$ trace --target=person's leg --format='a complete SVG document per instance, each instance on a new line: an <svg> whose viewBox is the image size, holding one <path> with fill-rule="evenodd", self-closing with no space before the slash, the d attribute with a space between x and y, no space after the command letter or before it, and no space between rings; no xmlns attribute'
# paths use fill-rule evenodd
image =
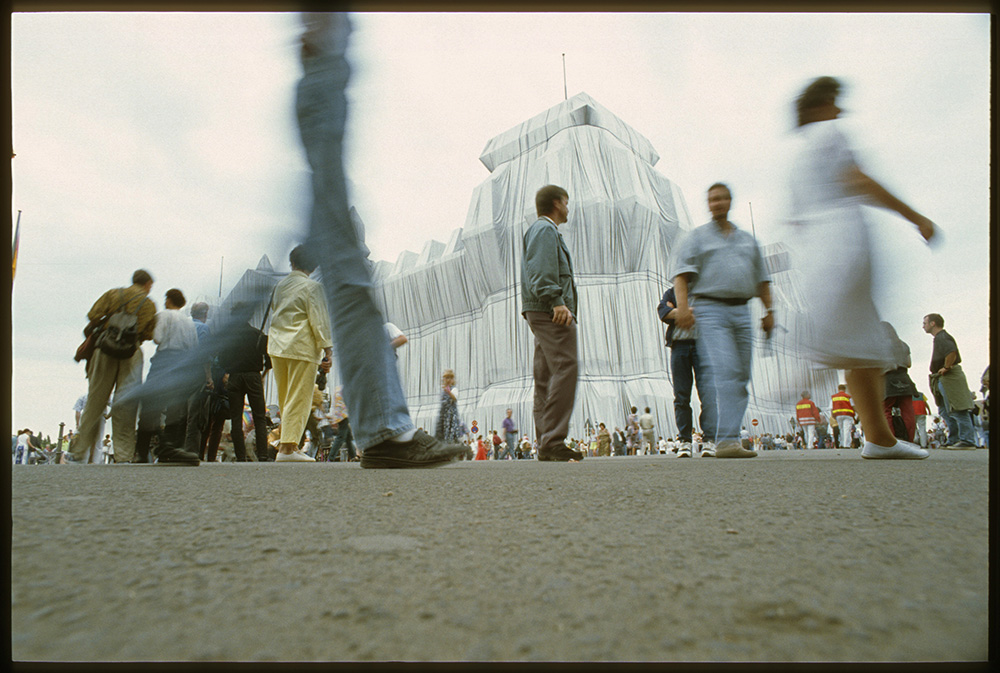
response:
<svg viewBox="0 0 1000 673"><path fill-rule="evenodd" d="M137 349L131 358L119 362L116 374L114 397L112 401L111 416L112 441L116 463L130 463L134 458L136 453L137 431L137 417L140 403L135 395L142 383L143 357L141 349Z"/></svg>
<svg viewBox="0 0 1000 673"><path fill-rule="evenodd" d="M286 368L287 376L284 403L281 409L281 433L279 443L279 453L292 453L297 449L299 440L305 430L312 403L312 394L315 378L316 364L311 362L286 359Z"/></svg>
<svg viewBox="0 0 1000 673"><path fill-rule="evenodd" d="M898 405L901 413L901 417L905 428L905 435L904 440L913 443L915 432L915 417L912 402L912 396L900 396Z"/></svg>
<svg viewBox="0 0 1000 673"><path fill-rule="evenodd" d="M702 301L697 304L696 313L700 327L698 346L698 357L705 360L708 377L715 401L714 426L708 432L720 443L730 440L738 440L740 427L748 401L747 385L750 371L750 354L752 335L748 306L730 306L716 302Z"/></svg>
<svg viewBox="0 0 1000 673"><path fill-rule="evenodd" d="M926 449L928 447L929 441L926 424L926 415L920 415L915 417L916 428L917 436L919 440L919 444L921 447Z"/></svg>
<svg viewBox="0 0 1000 673"><path fill-rule="evenodd" d="M73 460L80 462L86 461L88 449L98 438L100 418L115 386L118 362L96 349L88 364L88 394L87 401L81 416L80 427L70 444L68 452ZM117 422L113 427L117 431Z"/></svg>
<svg viewBox="0 0 1000 673"><path fill-rule="evenodd" d="M873 368L848 370L845 374L845 379L865 436L865 442L862 452L862 458L891 458L914 459L926 458L929 453L907 442L897 440L887 422L883 411L884 391L884 376L881 369Z"/></svg>
<svg viewBox="0 0 1000 673"><path fill-rule="evenodd" d="M881 371L873 368L849 370L845 372L845 379L864 433L867 441L882 446L890 447L896 443L896 439L886 419L883 406L884 398L884 379Z"/></svg>
<svg viewBox="0 0 1000 673"><path fill-rule="evenodd" d="M544 425L544 410L549 394L549 386L551 375L540 338L534 331L529 320L529 328L532 332L534 339L533 370L534 393L533 398L533 418L535 426L536 442L540 442L542 434L547 430Z"/></svg>
<svg viewBox="0 0 1000 673"><path fill-rule="evenodd" d="M542 419L544 431L539 440L539 451L561 450L569 431L569 422L573 407L578 378L577 341L577 326L575 322L569 326L555 325L547 314L536 312L527 312L529 326L540 344L550 376L548 384L548 393L542 412Z"/></svg>
<svg viewBox="0 0 1000 673"><path fill-rule="evenodd" d="M207 434L207 438L203 459L208 462L216 462L219 448L227 416L223 409L217 409L211 416L210 424Z"/></svg>
<svg viewBox="0 0 1000 673"><path fill-rule="evenodd" d="M188 399L187 403L186 428L183 449L194 454L200 454L200 448L203 443L202 438L207 431L208 419L209 392L203 385L199 385Z"/></svg>
<svg viewBox="0 0 1000 673"><path fill-rule="evenodd" d="M717 424L715 395L713 386L709 384L710 379L705 361L699 353L700 347L694 342L690 354L690 361L698 394L700 407L699 422L702 432L703 442L714 444L716 440L714 432Z"/></svg>
<svg viewBox="0 0 1000 673"><path fill-rule="evenodd" d="M301 138L312 173L313 202L308 245L317 252L337 350L344 397L362 448L367 448L414 430L399 378L395 356L384 331L384 319L375 302L367 251L350 217L342 155L342 146L347 110L346 88L350 69L345 57L350 27L346 14L304 15L306 31L302 53L303 75L297 87L296 107Z"/></svg>
<svg viewBox="0 0 1000 673"><path fill-rule="evenodd" d="M958 443L960 435L957 420L950 405L946 394L940 380L937 380L937 386L942 398L942 404L940 408L940 414L946 425L948 435L946 445Z"/></svg>
<svg viewBox="0 0 1000 673"><path fill-rule="evenodd" d="M256 372L242 374L242 383L246 392L246 398L251 410L254 427L255 450L258 462L266 462L268 458L267 447L267 420L263 386L260 374ZM238 405L242 413L243 405L242 396Z"/></svg>
<svg viewBox="0 0 1000 673"><path fill-rule="evenodd" d="M243 432L243 420L244 398L246 389L245 382L245 375L241 373L232 373L227 384L227 390L229 398L229 418L231 426L230 435L236 460L240 462L246 462L247 458L246 452L245 439Z"/></svg>

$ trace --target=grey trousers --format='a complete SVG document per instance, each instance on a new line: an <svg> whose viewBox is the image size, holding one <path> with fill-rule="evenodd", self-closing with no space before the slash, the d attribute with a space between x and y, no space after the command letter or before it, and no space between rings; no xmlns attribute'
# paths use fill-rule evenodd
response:
<svg viewBox="0 0 1000 673"><path fill-rule="evenodd" d="M533 413L539 452L566 448L563 443L568 435L569 423L574 404L578 375L577 327L575 320L570 326L556 325L548 313L529 311L524 313L534 337L535 346L533 371L535 388L534 392Z"/></svg>

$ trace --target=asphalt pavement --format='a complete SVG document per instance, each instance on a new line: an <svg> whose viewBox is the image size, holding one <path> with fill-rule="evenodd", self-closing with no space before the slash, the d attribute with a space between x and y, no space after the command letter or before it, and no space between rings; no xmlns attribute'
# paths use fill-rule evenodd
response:
<svg viewBox="0 0 1000 673"><path fill-rule="evenodd" d="M732 460L667 456L588 458L578 464L474 460L426 470L362 470L358 464L222 463L190 467L147 465L15 466L11 474L11 646L14 661L635 661L647 662L986 661L988 654L988 450L936 451L925 461L866 461L854 449L766 452L754 459Z"/></svg>

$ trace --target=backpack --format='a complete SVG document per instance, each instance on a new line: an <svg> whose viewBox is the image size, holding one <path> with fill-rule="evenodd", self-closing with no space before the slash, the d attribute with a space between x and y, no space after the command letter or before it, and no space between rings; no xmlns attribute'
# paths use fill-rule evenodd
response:
<svg viewBox="0 0 1000 673"><path fill-rule="evenodd" d="M119 307L108 319L96 340L96 347L108 356L118 359L128 359L134 354L138 347L137 312L149 298L144 297L135 310L131 312L124 311L127 301L123 301ZM123 291L119 290L119 296L123 296Z"/></svg>

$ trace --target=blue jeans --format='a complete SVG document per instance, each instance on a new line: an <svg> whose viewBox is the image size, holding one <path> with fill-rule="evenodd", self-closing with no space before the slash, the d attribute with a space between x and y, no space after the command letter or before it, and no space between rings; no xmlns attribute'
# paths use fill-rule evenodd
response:
<svg viewBox="0 0 1000 673"><path fill-rule="evenodd" d="M517 435L514 433L505 433L506 447L500 455L498 459L504 459L509 455L511 459L515 459L514 450L517 444Z"/></svg>
<svg viewBox="0 0 1000 673"><path fill-rule="evenodd" d="M751 370L752 344L752 324L748 305L730 305L697 297L694 309L699 330L698 347L699 358L704 361L707 377L706 389L711 391L714 398L714 418L708 418L709 428L702 428L713 435L716 442L739 439L742 422L748 403L748 387ZM714 433L710 428L714 424Z"/></svg>
<svg viewBox="0 0 1000 673"><path fill-rule="evenodd" d="M942 407L942 414L948 427L948 444L963 442L976 445L976 436L971 417L971 410L952 410L945 392L944 387L939 380L938 388L944 403Z"/></svg>
<svg viewBox="0 0 1000 673"><path fill-rule="evenodd" d="M693 384L696 384L701 406L699 421L705 441L714 441L713 435L715 422L712 416L714 409L714 397L712 389L707 385L707 375L704 360L699 358L696 341L692 340L675 341L671 348L670 363L674 397L674 413L681 441L692 442L693 415L690 403Z"/></svg>
<svg viewBox="0 0 1000 673"><path fill-rule="evenodd" d="M328 305L345 401L358 445L363 450L414 428L397 371L395 355L384 330L385 321L374 301L374 291L367 251L350 218L342 156L342 147L347 109L345 90L349 76L349 67L344 54L350 29L346 13L314 15L330 20L326 26L317 29L320 37L302 57L303 75L297 87L296 109L301 138L312 173L313 201L308 244L317 255Z"/></svg>

